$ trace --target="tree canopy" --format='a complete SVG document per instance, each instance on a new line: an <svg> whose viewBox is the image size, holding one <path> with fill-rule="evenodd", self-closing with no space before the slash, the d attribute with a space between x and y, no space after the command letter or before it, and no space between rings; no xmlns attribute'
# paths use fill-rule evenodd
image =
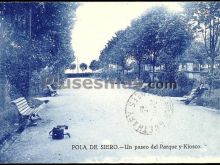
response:
<svg viewBox="0 0 220 165"><path fill-rule="evenodd" d="M95 60L92 60L89 66L89 68L93 71L95 71L99 69L100 65L99 61Z"/></svg>
<svg viewBox="0 0 220 165"><path fill-rule="evenodd" d="M77 5L76 3L70 3L60 2L56 3L46 2L20 3L7 3L0 3L1 30L0 35L1 39L1 68L11 84L24 96L28 96L29 84L30 79L33 72L37 72L39 73L45 68L50 68L50 74L54 74L59 75L63 74L64 69L67 68L74 59L74 53L71 46L71 39L70 34L73 27L75 12Z"/></svg>
<svg viewBox="0 0 220 165"><path fill-rule="evenodd" d="M179 15L168 12L165 8L159 7L146 12L146 13L139 18L133 21L130 26L123 30L118 31L112 39L107 43L105 48L101 51L100 60L103 65L109 64L113 64L118 65L122 67L122 71L124 71L127 58L134 58L138 65L138 76L140 79L141 68L143 64L150 64L153 69L153 75L155 66L161 65L165 65L165 69L167 73L175 68L170 65L175 65L177 57L182 55L189 45L192 39L192 35L188 29L187 25L183 19ZM170 77L168 78L170 81L174 79L174 74L170 72ZM172 63L169 62L172 58Z"/></svg>
<svg viewBox="0 0 220 165"><path fill-rule="evenodd" d="M87 70L87 64L85 63L81 63L80 65L80 69L83 71Z"/></svg>

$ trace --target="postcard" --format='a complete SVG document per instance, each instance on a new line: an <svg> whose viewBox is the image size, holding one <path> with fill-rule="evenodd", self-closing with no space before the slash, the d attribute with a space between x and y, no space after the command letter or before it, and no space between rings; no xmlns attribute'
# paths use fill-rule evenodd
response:
<svg viewBox="0 0 220 165"><path fill-rule="evenodd" d="M199 163L220 162L220 14L220 2L204 2L200 1L190 2L79 2L39 2L6 2L0 2L0 148L0 162L5 164L12 163Z"/></svg>

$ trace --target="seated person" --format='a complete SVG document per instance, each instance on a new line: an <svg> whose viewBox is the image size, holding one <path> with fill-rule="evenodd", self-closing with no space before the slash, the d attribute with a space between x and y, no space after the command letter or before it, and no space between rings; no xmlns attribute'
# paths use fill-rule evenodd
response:
<svg viewBox="0 0 220 165"><path fill-rule="evenodd" d="M48 85L47 86L47 87L45 91L45 95L48 96L54 96L58 95L56 89L55 91L52 87L52 84Z"/></svg>

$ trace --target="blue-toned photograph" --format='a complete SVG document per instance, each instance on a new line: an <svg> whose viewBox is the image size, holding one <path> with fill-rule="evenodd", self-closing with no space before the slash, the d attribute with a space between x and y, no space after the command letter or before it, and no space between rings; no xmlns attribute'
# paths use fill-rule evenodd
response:
<svg viewBox="0 0 220 165"><path fill-rule="evenodd" d="M220 9L220 1L170 2L145 2L141 1L125 2L46 2L16 1L12 2L2 1L0 5L0 164L19 163L146 163L220 163Z"/></svg>

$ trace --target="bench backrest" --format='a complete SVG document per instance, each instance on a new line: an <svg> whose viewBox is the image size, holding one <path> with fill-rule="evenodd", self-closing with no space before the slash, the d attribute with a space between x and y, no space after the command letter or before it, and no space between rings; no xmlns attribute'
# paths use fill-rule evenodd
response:
<svg viewBox="0 0 220 165"><path fill-rule="evenodd" d="M12 104L13 102L16 106L18 110L21 115L30 115L32 111L32 110L29 106L26 99L23 97L21 97L17 99L12 101Z"/></svg>
<svg viewBox="0 0 220 165"><path fill-rule="evenodd" d="M51 85L47 85L48 89L52 92L55 91L52 87Z"/></svg>

